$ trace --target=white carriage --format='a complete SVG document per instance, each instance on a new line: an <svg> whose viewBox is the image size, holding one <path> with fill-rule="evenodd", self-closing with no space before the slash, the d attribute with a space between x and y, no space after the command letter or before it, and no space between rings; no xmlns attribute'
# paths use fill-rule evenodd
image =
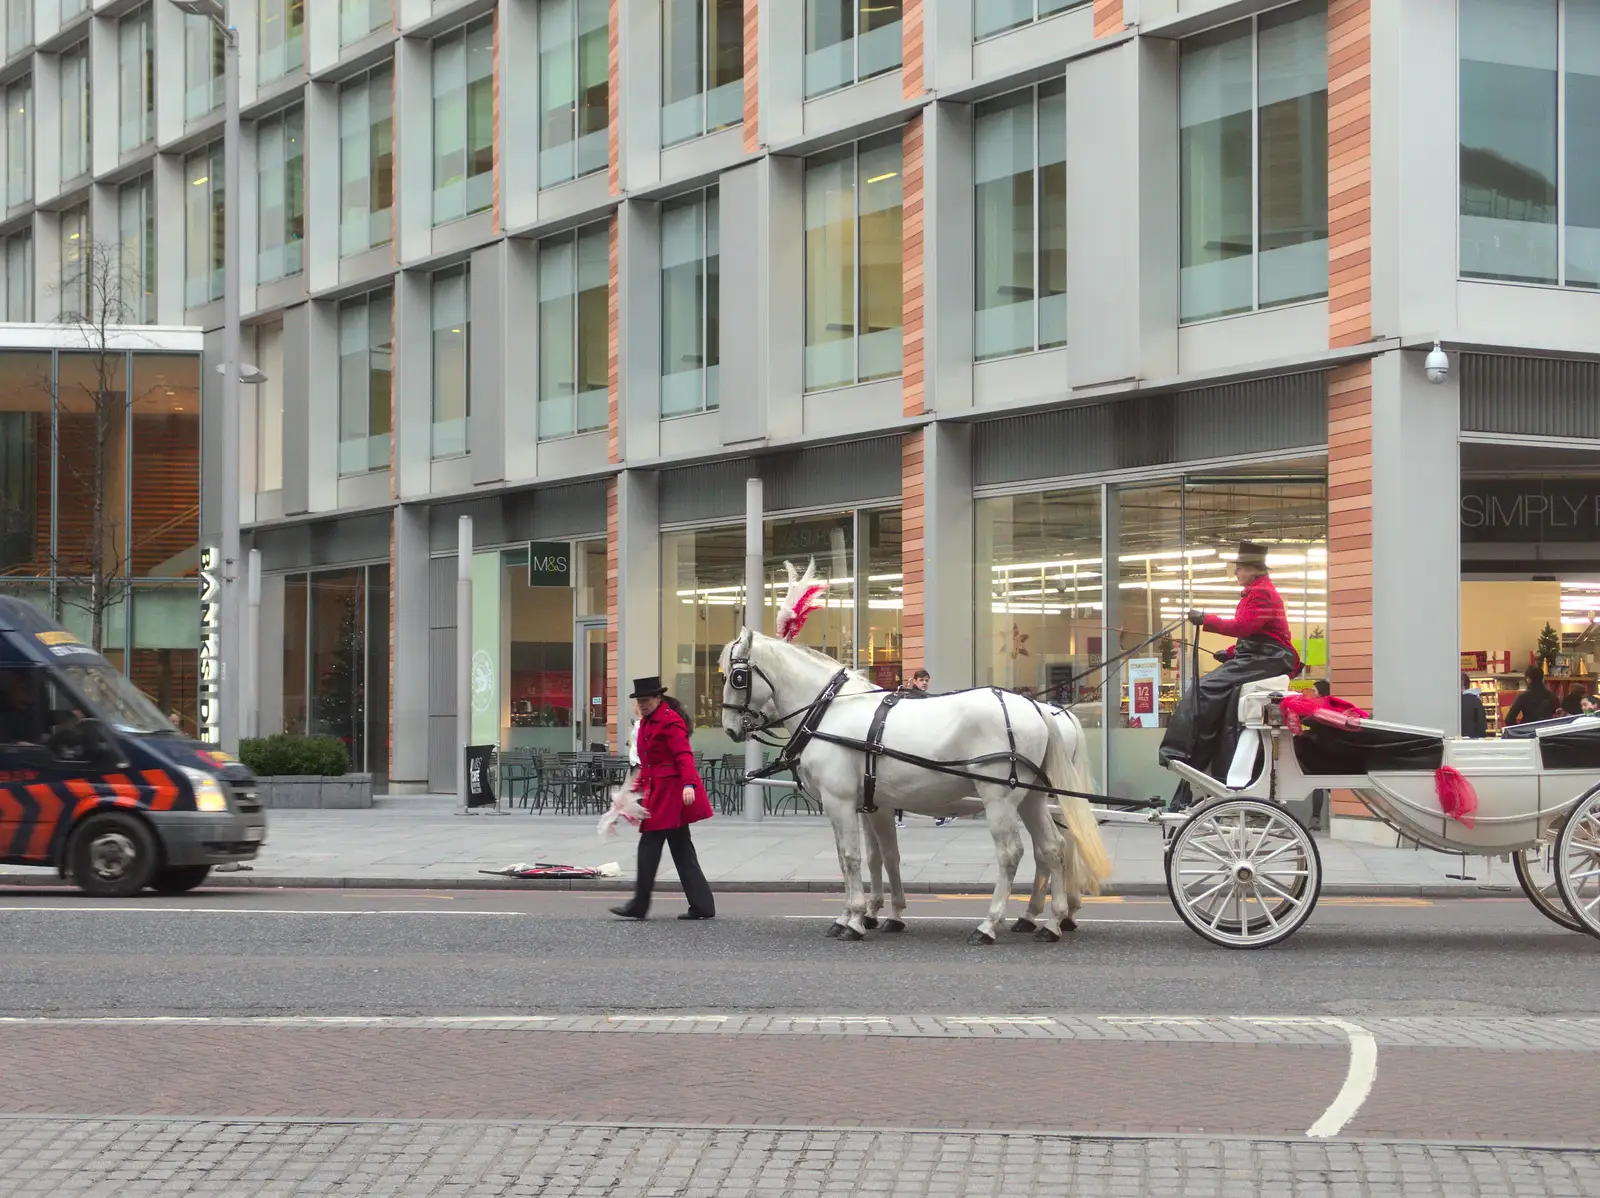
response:
<svg viewBox="0 0 1600 1198"><path fill-rule="evenodd" d="M1323 791L1349 790L1358 794L1377 817L1406 839L1445 853L1510 858L1523 889L1541 912L1564 927L1600 936L1600 717L1568 718L1520 728L1501 739L1456 739L1433 730L1364 719L1313 715L1296 732L1283 706L1290 680L1282 678L1247 685L1239 700L1240 739L1227 779L1215 779L1179 761L1167 767L1189 782L1197 800L1189 811L1145 816L1163 825L1167 836L1166 873L1174 907L1188 926L1215 944L1237 948L1263 947L1283 941L1305 923L1316 904L1323 880L1314 837L1284 804ZM1475 792L1476 810L1448 815L1439 788L1440 769L1457 770Z"/></svg>

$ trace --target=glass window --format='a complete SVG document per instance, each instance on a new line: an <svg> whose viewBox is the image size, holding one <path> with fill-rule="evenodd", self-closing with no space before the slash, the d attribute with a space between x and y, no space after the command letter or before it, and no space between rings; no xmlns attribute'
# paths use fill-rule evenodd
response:
<svg viewBox="0 0 1600 1198"><path fill-rule="evenodd" d="M1103 660L1104 567L1102 558L1101 489L1094 487L977 500L975 515L979 588L989 586L987 601L979 590L976 631L977 682L1041 695L1056 686L1087 729L1101 727L1100 675L1090 671ZM1088 740L1095 777L1104 777L1101 736L1092 734Z"/></svg>
<svg viewBox="0 0 1600 1198"><path fill-rule="evenodd" d="M339 377L340 429L339 469L342 476L390 468L391 389L392 381L392 293L385 291L342 303L339 309L340 372Z"/></svg>
<svg viewBox="0 0 1600 1198"><path fill-rule="evenodd" d="M6 52L8 58L17 55L33 43L32 19L35 0L6 0Z"/></svg>
<svg viewBox="0 0 1600 1198"><path fill-rule="evenodd" d="M63 182L74 180L88 171L91 159L91 111L88 43L86 39L62 53L58 59L61 139L60 176Z"/></svg>
<svg viewBox="0 0 1600 1198"><path fill-rule="evenodd" d="M662 99L662 143L669 146L743 121L744 30L743 0L663 0Z"/></svg>
<svg viewBox="0 0 1600 1198"><path fill-rule="evenodd" d="M197 356L150 353L132 354L132 395L130 419L137 485L131 489L131 542L129 573L136 578L192 578L200 536L200 361Z"/></svg>
<svg viewBox="0 0 1600 1198"><path fill-rule="evenodd" d="M91 294L92 272L90 259L92 238L88 204L84 203L62 211L59 218L59 249L60 314L63 319L74 318L94 322L101 314L93 310L101 297Z"/></svg>
<svg viewBox="0 0 1600 1198"><path fill-rule="evenodd" d="M718 191L714 188L661 206L662 297L662 352L661 415L665 417L715 409L719 406L719 294Z"/></svg>
<svg viewBox="0 0 1600 1198"><path fill-rule="evenodd" d="M1064 81L1055 81L975 106L976 188L976 356L981 359L1063 345L1066 338L1066 266L1065 116Z"/></svg>
<svg viewBox="0 0 1600 1198"><path fill-rule="evenodd" d="M152 323L155 318L155 231L151 176L147 175L118 188L118 243L123 300L129 319L136 323Z"/></svg>
<svg viewBox="0 0 1600 1198"><path fill-rule="evenodd" d="M540 241L538 262L540 357L538 432L540 439L552 439L607 428L609 411L609 229L601 223Z"/></svg>
<svg viewBox="0 0 1600 1198"><path fill-rule="evenodd" d="M389 0L340 0L340 45L347 46L364 38L370 33L389 27L392 23L393 3Z"/></svg>
<svg viewBox="0 0 1600 1198"><path fill-rule="evenodd" d="M31 200L33 183L33 128L31 80L24 79L6 88L6 166L7 172L6 201L8 207L16 207Z"/></svg>
<svg viewBox="0 0 1600 1198"><path fill-rule="evenodd" d="M896 376L902 371L902 198L900 133L895 132L808 158L805 169L805 387L814 390Z"/></svg>
<svg viewBox="0 0 1600 1198"><path fill-rule="evenodd" d="M206 115L224 103L225 45L223 35L208 18L186 14L184 18L185 48L185 120L194 120Z"/></svg>
<svg viewBox="0 0 1600 1198"><path fill-rule="evenodd" d="M5 239L6 305L5 319L10 322L31 322L34 318L34 274L32 237L29 233L12 234Z"/></svg>
<svg viewBox="0 0 1600 1198"><path fill-rule="evenodd" d="M878 685L891 689L904 680L902 621L903 595L902 550L902 515L899 509L859 512L865 573L866 610L862 613L857 665Z"/></svg>
<svg viewBox="0 0 1600 1198"><path fill-rule="evenodd" d="M120 150L125 152L143 145L154 136L154 104L153 53L150 10L147 6L119 22L119 60Z"/></svg>
<svg viewBox="0 0 1600 1198"><path fill-rule="evenodd" d="M265 382L254 387L257 404L257 490L263 492L282 490L283 484L283 391L284 367L282 322L259 325L255 330L255 363L265 375Z"/></svg>
<svg viewBox="0 0 1600 1198"><path fill-rule="evenodd" d="M61 354L57 380L56 481L56 574L82 579L126 577L128 566L127 508L129 494L127 420L127 356L119 352ZM79 607L93 598L87 589L80 598Z"/></svg>
<svg viewBox="0 0 1600 1198"><path fill-rule="evenodd" d="M433 140L434 166L433 223L445 223L489 208L493 200L492 179L494 156L493 99L494 30L492 19L483 19L433 44Z"/></svg>
<svg viewBox="0 0 1600 1198"><path fill-rule="evenodd" d="M432 280L432 456L437 459L467 453L470 413L470 302L468 269L463 266L435 273Z"/></svg>
<svg viewBox="0 0 1600 1198"><path fill-rule="evenodd" d="M305 228L303 144L303 109L296 107L257 123L258 235L258 281L270 282L302 271Z"/></svg>
<svg viewBox="0 0 1600 1198"><path fill-rule="evenodd" d="M903 59L902 30L902 0L805 0L805 95L809 98L900 67Z"/></svg>
<svg viewBox="0 0 1600 1198"><path fill-rule="evenodd" d="M538 7L541 93L540 186L552 186L605 168L609 161L609 32L607 0L540 0Z"/></svg>
<svg viewBox="0 0 1600 1198"><path fill-rule="evenodd" d="M132 632L128 676L133 685L186 735L196 736L199 681L200 606L198 590L192 580L174 583L134 585L132 596Z"/></svg>
<svg viewBox="0 0 1600 1198"><path fill-rule="evenodd" d="M222 297L224 230L223 150L220 141L185 158L186 218L186 268L185 303L188 308L197 308Z"/></svg>
<svg viewBox="0 0 1600 1198"><path fill-rule="evenodd" d="M393 70L387 65L340 89L341 176L341 254L352 255L393 240L394 149L393 144Z"/></svg>
<svg viewBox="0 0 1600 1198"><path fill-rule="evenodd" d="M50 492L52 407L49 381L51 366L49 354L7 352L0 355L0 576L47 576L51 574L50 547L51 531Z"/></svg>
<svg viewBox="0 0 1600 1198"><path fill-rule="evenodd" d="M274 81L302 67L304 59L304 0L259 0L258 13L258 80L263 83Z"/></svg>
<svg viewBox="0 0 1600 1198"><path fill-rule="evenodd" d="M1186 39L1180 49L1180 313L1183 320L1201 319L1327 295L1327 41L1325 0L1307 0Z"/></svg>
<svg viewBox="0 0 1600 1198"><path fill-rule="evenodd" d="M87 11L89 0L60 0L60 17L63 24L68 22Z"/></svg>
<svg viewBox="0 0 1600 1198"><path fill-rule="evenodd" d="M1070 9L1086 5L1090 0L973 0L974 28L975 39L982 39Z"/></svg>

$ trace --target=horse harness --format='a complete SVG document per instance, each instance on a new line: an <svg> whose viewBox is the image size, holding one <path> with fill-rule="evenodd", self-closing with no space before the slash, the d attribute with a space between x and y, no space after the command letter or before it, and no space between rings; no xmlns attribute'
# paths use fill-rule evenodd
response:
<svg viewBox="0 0 1600 1198"><path fill-rule="evenodd" d="M875 802L879 758L888 758L928 770L979 782L1002 784L1014 790L1020 783L1018 766L1026 766L1033 780L1026 788L1050 795L1099 799L1100 795L1041 785L1049 780L1041 766L1017 751L1015 731L1005 699L1006 692L996 686L988 688L1001 705L1008 743L1007 751L979 756L957 763L936 762L887 747L882 737L889 713L905 696L899 691L886 691L874 712L864 741L820 731L819 724L849 678L849 671L841 668L810 703L784 716L771 717L749 731L760 743L779 749L775 760L746 776L753 780L792 770L804 749L814 740L862 752L864 759L862 802L856 807L859 814L875 814L879 809ZM724 707L748 717L760 715L752 707L752 676L760 676L775 694L770 678L753 662L745 658L730 661L729 680L735 691L743 691L743 704L724 703ZM787 742L764 741L759 734L781 725L800 714L801 722ZM975 773L972 768L1003 762L1010 772L1003 778ZM1048 716L1034 703L1048 730Z"/></svg>

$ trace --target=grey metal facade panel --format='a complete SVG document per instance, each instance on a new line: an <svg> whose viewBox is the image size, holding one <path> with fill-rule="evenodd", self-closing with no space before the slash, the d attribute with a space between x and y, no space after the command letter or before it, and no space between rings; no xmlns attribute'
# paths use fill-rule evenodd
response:
<svg viewBox="0 0 1600 1198"><path fill-rule="evenodd" d="M975 487L1128 470L1240 455L1322 446L1327 442L1326 374L1309 372L1170 394L1141 397L977 423L973 440Z"/></svg>
<svg viewBox="0 0 1600 1198"><path fill-rule="evenodd" d="M667 524L742 517L745 507L745 482L753 476L763 479L766 511L777 512L898 499L901 489L901 438L892 435L844 443L812 447L768 457L735 459L661 471L660 480L660 520Z"/></svg>
<svg viewBox="0 0 1600 1198"><path fill-rule="evenodd" d="M430 559L428 580L429 600L429 629L454 629L456 625L456 604L457 562L455 556ZM452 692L452 711L454 701Z"/></svg>
<svg viewBox="0 0 1600 1198"><path fill-rule="evenodd" d="M428 723L428 781L430 790L436 793L453 793L456 787L455 768L456 740L456 721L454 716L431 717Z"/></svg>
<svg viewBox="0 0 1600 1198"><path fill-rule="evenodd" d="M258 529L253 534L255 548L261 549L263 570L273 573L385 561L390 557L390 513L380 512L358 517L346 517L320 523Z"/></svg>
<svg viewBox="0 0 1600 1198"><path fill-rule="evenodd" d="M280 382L283 408L283 511L290 516L310 511L312 486L311 469L311 445L312 427L310 381L307 364L311 361L309 305L302 304L285 311L282 324L282 355L285 366L284 377Z"/></svg>
<svg viewBox="0 0 1600 1198"><path fill-rule="evenodd" d="M1600 438L1600 363L1566 359L1464 353L1459 356L1462 431L1570 438Z"/></svg>
<svg viewBox="0 0 1600 1198"><path fill-rule="evenodd" d="M508 543L515 539L507 532L504 507L505 496L500 492L480 498L431 506L429 510L429 553L454 552L458 544L459 518L465 514L473 519L473 546L490 546Z"/></svg>
<svg viewBox="0 0 1600 1198"><path fill-rule="evenodd" d="M607 483L603 480L542 489L532 493L533 507L528 540L557 540L604 536L607 530Z"/></svg>
<svg viewBox="0 0 1600 1198"><path fill-rule="evenodd" d="M456 628L431 628L428 641L429 664L429 688L428 711L430 716L454 716L456 708L456 675L454 666L456 651Z"/></svg>

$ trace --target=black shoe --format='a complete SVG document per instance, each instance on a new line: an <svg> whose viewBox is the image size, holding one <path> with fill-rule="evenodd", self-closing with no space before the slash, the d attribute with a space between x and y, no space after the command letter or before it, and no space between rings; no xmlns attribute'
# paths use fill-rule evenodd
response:
<svg viewBox="0 0 1600 1198"><path fill-rule="evenodd" d="M691 910L680 915L676 918L683 921L706 920L715 918L714 914L707 914Z"/></svg>
<svg viewBox="0 0 1600 1198"><path fill-rule="evenodd" d="M629 905L609 908L610 913L624 919L641 920L646 919L646 912L641 912Z"/></svg>

